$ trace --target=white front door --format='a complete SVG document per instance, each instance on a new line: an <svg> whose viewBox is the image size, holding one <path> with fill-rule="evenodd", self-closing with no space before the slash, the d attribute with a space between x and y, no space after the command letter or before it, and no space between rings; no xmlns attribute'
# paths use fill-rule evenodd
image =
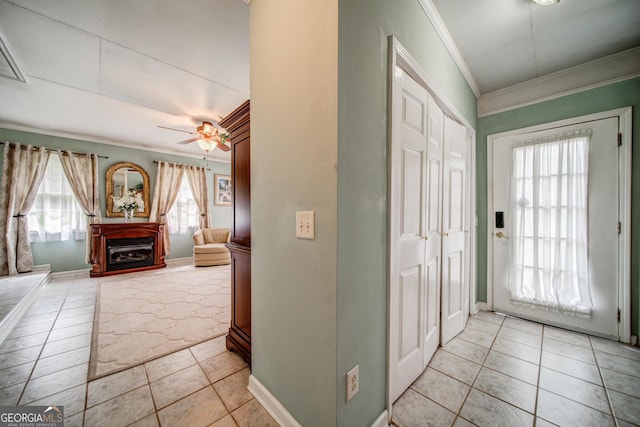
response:
<svg viewBox="0 0 640 427"><path fill-rule="evenodd" d="M468 202L466 169L468 154L468 149L466 128L446 116L444 124L444 159L443 182L442 223L442 320L441 343L445 344L463 331L469 313L468 254L467 248L469 229L467 207Z"/></svg>
<svg viewBox="0 0 640 427"><path fill-rule="evenodd" d="M427 121L428 102L429 98L427 91L398 68L394 78L392 163L391 170L391 203L390 312L390 399L394 402L424 370L426 325L428 296L426 280L429 268L426 264L426 216L424 198L426 193Z"/></svg>
<svg viewBox="0 0 640 427"><path fill-rule="evenodd" d="M493 167L489 172L492 176L493 210L491 216L493 223L493 290L495 310L558 326L614 338L618 338L618 223L619 219L618 150L618 118L614 117L521 135L507 136L495 139L491 147ZM509 284L509 266L510 244L513 240L509 207L509 186L512 163L511 157L513 146L519 141L582 130L591 129L592 133L589 148L588 173L588 248L589 282L593 307L589 316L568 314L551 310L544 310L532 305L519 303L512 300ZM496 228L495 212L504 212L504 228Z"/></svg>

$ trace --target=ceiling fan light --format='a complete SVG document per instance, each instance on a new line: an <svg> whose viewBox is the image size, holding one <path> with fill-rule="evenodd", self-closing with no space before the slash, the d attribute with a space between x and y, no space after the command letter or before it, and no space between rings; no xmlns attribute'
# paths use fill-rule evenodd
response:
<svg viewBox="0 0 640 427"><path fill-rule="evenodd" d="M534 3L538 5L545 6L551 5L557 3L559 3L560 0L530 0L531 3Z"/></svg>
<svg viewBox="0 0 640 427"><path fill-rule="evenodd" d="M213 140L200 138L196 140L196 141L200 148L207 153L213 149L214 148L214 144Z"/></svg>

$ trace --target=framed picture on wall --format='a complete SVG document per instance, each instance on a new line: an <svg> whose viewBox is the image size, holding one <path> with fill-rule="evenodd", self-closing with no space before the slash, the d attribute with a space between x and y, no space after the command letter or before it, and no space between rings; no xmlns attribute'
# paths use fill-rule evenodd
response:
<svg viewBox="0 0 640 427"><path fill-rule="evenodd" d="M231 206L232 198L232 191L231 193L232 186L231 177L228 175L220 175L216 174L214 177L214 205L219 206Z"/></svg>

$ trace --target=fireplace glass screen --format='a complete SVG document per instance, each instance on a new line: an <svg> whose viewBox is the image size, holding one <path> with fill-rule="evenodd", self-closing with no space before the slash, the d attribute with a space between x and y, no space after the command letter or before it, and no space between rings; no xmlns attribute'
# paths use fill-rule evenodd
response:
<svg viewBox="0 0 640 427"><path fill-rule="evenodd" d="M119 270L139 267L150 266L154 264L154 249L153 238L125 238L123 239L107 239L107 271Z"/></svg>

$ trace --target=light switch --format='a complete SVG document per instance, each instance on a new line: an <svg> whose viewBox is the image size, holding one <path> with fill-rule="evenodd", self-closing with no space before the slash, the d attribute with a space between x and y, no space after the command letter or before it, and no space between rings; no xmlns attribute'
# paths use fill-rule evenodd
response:
<svg viewBox="0 0 640 427"><path fill-rule="evenodd" d="M315 239L315 211L296 211L296 237L303 239Z"/></svg>

